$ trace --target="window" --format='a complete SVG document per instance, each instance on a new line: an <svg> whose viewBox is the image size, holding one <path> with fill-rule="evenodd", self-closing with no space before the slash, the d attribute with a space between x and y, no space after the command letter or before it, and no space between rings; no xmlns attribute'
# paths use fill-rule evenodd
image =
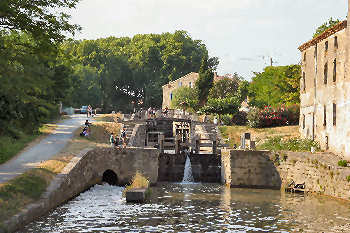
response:
<svg viewBox="0 0 350 233"><path fill-rule="evenodd" d="M336 67L336 59L334 59L333 64L333 82L336 82L336 72L337 74Z"/></svg>
<svg viewBox="0 0 350 233"><path fill-rule="evenodd" d="M302 128L305 129L305 115L303 114Z"/></svg>
<svg viewBox="0 0 350 233"><path fill-rule="evenodd" d="M328 70L328 65L327 62L324 66L324 84L327 84L327 80Z"/></svg>
<svg viewBox="0 0 350 233"><path fill-rule="evenodd" d="M326 126L326 122L327 124L326 119L326 105L324 105L324 117L323 115L324 119L323 125Z"/></svg>
<svg viewBox="0 0 350 233"><path fill-rule="evenodd" d="M336 105L337 104L333 103L333 126L336 126Z"/></svg>
<svg viewBox="0 0 350 233"><path fill-rule="evenodd" d="M189 87L192 88L192 82L189 82Z"/></svg>
<svg viewBox="0 0 350 233"><path fill-rule="evenodd" d="M325 50L327 53L328 49L328 41L326 41L325 44Z"/></svg>
<svg viewBox="0 0 350 233"><path fill-rule="evenodd" d="M306 83L305 76L305 72L303 72L302 83L303 81L303 87L302 88L304 92L306 89Z"/></svg>
<svg viewBox="0 0 350 233"><path fill-rule="evenodd" d="M173 96L172 92L171 94L170 92L170 100L172 100Z"/></svg>
<svg viewBox="0 0 350 233"><path fill-rule="evenodd" d="M306 62L306 53L305 51L303 61Z"/></svg>
<svg viewBox="0 0 350 233"><path fill-rule="evenodd" d="M179 82L178 85L180 88L182 86L182 82Z"/></svg>
<svg viewBox="0 0 350 233"><path fill-rule="evenodd" d="M315 46L314 54L314 58L318 57L317 56L317 43Z"/></svg>
<svg viewBox="0 0 350 233"><path fill-rule="evenodd" d="M336 48L337 50L338 46L338 40L336 35L334 38L334 48Z"/></svg>

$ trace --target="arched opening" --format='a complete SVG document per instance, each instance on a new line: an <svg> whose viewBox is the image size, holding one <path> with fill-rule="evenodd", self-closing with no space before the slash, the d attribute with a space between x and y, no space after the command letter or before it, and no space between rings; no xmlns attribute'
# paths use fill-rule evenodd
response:
<svg viewBox="0 0 350 233"><path fill-rule="evenodd" d="M118 177L116 173L114 171L110 170L106 170L103 174L102 180L103 182L107 182L110 185L118 185Z"/></svg>

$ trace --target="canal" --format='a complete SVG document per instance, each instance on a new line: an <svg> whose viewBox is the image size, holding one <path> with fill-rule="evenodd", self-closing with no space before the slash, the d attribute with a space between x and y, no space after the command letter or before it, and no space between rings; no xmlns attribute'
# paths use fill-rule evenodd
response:
<svg viewBox="0 0 350 233"><path fill-rule="evenodd" d="M107 185L97 185L65 204L57 208L45 216L30 224L24 229L18 232L348 232L350 228L350 207L349 203L328 198L311 195L292 194L274 190L252 189L235 189L216 184L184 184L164 183L152 188L151 200L144 204L127 204L122 196L123 188Z"/></svg>

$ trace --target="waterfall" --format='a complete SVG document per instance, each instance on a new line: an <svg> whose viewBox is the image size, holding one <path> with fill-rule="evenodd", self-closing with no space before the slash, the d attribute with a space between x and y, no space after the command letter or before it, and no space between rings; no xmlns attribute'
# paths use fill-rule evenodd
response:
<svg viewBox="0 0 350 233"><path fill-rule="evenodd" d="M194 177L193 179L192 171L191 162L189 157L189 153L186 153L187 155L185 164L183 180L182 179L182 183L190 183L194 182Z"/></svg>

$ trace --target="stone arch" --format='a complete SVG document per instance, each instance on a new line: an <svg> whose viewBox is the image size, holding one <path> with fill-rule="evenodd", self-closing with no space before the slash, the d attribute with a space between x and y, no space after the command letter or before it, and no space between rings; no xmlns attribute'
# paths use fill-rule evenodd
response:
<svg viewBox="0 0 350 233"><path fill-rule="evenodd" d="M106 182L111 185L117 185L119 184L118 175L112 170L109 169L107 170L103 173L102 180L104 182Z"/></svg>

